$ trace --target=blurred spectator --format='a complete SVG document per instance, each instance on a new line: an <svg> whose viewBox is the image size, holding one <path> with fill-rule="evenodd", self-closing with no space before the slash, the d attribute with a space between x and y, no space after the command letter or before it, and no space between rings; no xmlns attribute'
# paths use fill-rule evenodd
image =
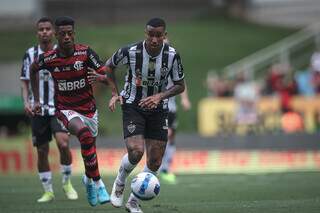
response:
<svg viewBox="0 0 320 213"><path fill-rule="evenodd" d="M306 70L301 72L298 72L295 77L297 84L299 94L306 96L313 96L320 93L320 52L315 52L312 56L310 61L310 65L309 69Z"/></svg>
<svg viewBox="0 0 320 213"><path fill-rule="evenodd" d="M232 87L231 83L227 80L220 77L213 71L209 71L207 77L206 81L206 85L208 92L208 96L221 97L228 97L232 96Z"/></svg>
<svg viewBox="0 0 320 213"><path fill-rule="evenodd" d="M254 128L254 127L258 122L258 116L257 103L259 99L260 94L258 85L254 82L253 81L249 81L248 78L245 73L241 73L237 76L236 83L234 90L234 97L236 101L237 105L236 111L235 118L236 125L244 125L250 128Z"/></svg>
<svg viewBox="0 0 320 213"><path fill-rule="evenodd" d="M291 111L291 100L293 96L293 95L297 93L297 85L290 67L289 65L281 64L275 64L273 65L272 65L269 71L269 75L267 77L266 84L266 88L265 90L266 94L272 95L274 94L279 95L281 104L281 111L284 113L290 111Z"/></svg>

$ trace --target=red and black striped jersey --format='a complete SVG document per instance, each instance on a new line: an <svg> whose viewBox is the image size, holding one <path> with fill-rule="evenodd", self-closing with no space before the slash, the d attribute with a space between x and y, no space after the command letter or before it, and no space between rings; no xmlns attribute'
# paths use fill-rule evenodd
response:
<svg viewBox="0 0 320 213"><path fill-rule="evenodd" d="M88 46L80 44L75 44L75 50L72 56L66 57L62 57L58 48L40 55L38 60L35 63L39 70L48 70L51 74L53 78L55 86L55 105L57 110L73 110L85 116L92 117L96 110L96 103L93 94L92 86L89 83L87 77L88 67L91 67L99 73L104 73L105 67L100 60L97 54Z"/></svg>

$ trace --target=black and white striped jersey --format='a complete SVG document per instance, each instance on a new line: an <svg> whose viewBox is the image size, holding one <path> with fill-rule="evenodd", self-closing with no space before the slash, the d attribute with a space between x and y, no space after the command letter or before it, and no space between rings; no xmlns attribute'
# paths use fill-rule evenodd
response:
<svg viewBox="0 0 320 213"><path fill-rule="evenodd" d="M40 103L42 107L42 115L54 115L55 113L54 98L54 83L50 73L48 70L40 70L39 73L39 97ZM30 66L33 62L34 60L38 59L38 56L43 53L39 45L36 46L32 47L27 50L23 58L23 62L22 66L20 79L23 80L29 81L29 95L30 93L29 99L31 103L32 105L34 101L34 100L31 88L30 77ZM53 47L56 48L56 46Z"/></svg>
<svg viewBox="0 0 320 213"><path fill-rule="evenodd" d="M148 54L145 48L145 42L143 41L121 48L116 52L113 55L105 64L113 68L123 65L127 66L127 71L124 88L121 93L126 103L131 104L136 104L143 98L165 91L167 87L169 76L174 81L179 81L185 78L180 56L173 47L167 44L163 44L162 50L158 56L153 57ZM164 100L161 107L167 109L167 100Z"/></svg>

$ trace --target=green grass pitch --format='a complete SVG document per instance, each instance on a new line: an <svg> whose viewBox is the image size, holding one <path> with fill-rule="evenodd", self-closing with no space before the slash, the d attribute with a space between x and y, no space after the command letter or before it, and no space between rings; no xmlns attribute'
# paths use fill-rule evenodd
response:
<svg viewBox="0 0 320 213"><path fill-rule="evenodd" d="M179 183L176 185L161 185L160 196L151 201L142 202L143 211L147 213L175 212L194 213L253 213L257 212L262 213L320 213L320 172L302 172L300 173L280 173L270 174L248 175L241 174L235 175L226 175L222 174L208 175L182 175L178 176ZM73 182L79 194L79 200L75 201L67 201L61 189L60 176L54 175L54 187L56 199L52 203L40 204L36 203L36 199L41 195L42 191L37 174L31 175L0 176L0 213L39 213L43 212L58 213L80 213L103 212L113 213L120 212L125 212L124 208L117 209L108 204L102 205L95 207L90 207L86 200L84 187L81 185L79 176L73 176ZM110 191L114 177L110 177L104 176L103 178ZM126 198L129 192L127 188Z"/></svg>

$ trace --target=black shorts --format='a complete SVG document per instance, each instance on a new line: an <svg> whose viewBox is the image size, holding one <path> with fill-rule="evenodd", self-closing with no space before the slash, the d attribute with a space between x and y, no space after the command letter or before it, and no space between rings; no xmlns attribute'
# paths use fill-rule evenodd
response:
<svg viewBox="0 0 320 213"><path fill-rule="evenodd" d="M35 116L31 118L32 138L33 144L34 146L38 146L47 143L52 140L52 134L56 133L57 132L68 132L61 124L57 119L55 116Z"/></svg>
<svg viewBox="0 0 320 213"><path fill-rule="evenodd" d="M177 118L177 114L174 112L169 112L168 115L168 127L171 129L176 130L178 126Z"/></svg>
<svg viewBox="0 0 320 213"><path fill-rule="evenodd" d="M136 135L143 135L145 139L150 139L163 141L167 141L168 135L168 110L146 110L142 109L135 105L131 104L123 104L122 107L123 124L123 128L124 138L130 137Z"/></svg>

